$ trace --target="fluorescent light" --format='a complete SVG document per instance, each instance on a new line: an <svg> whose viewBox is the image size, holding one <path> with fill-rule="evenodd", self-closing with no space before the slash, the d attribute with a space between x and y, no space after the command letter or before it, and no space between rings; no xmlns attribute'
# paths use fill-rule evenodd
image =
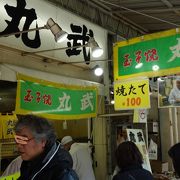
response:
<svg viewBox="0 0 180 180"><path fill-rule="evenodd" d="M93 37L90 37L88 42L88 46L90 46L92 51L92 57L96 58L100 57L103 53L103 49L99 47L98 43L97 43Z"/></svg>
<svg viewBox="0 0 180 180"><path fill-rule="evenodd" d="M114 91L110 91L110 94L114 94Z"/></svg>
<svg viewBox="0 0 180 180"><path fill-rule="evenodd" d="M158 81L162 82L165 81L164 79L160 78L158 78Z"/></svg>
<svg viewBox="0 0 180 180"><path fill-rule="evenodd" d="M143 65L143 63L139 63L134 67L137 69L141 68Z"/></svg>
<svg viewBox="0 0 180 180"><path fill-rule="evenodd" d="M157 65L153 65L152 68L153 71L158 71L159 70L159 66Z"/></svg>
<svg viewBox="0 0 180 180"><path fill-rule="evenodd" d="M101 76L103 74L103 70L100 66L99 68L99 65L98 65L94 67L94 74L97 76Z"/></svg>
<svg viewBox="0 0 180 180"><path fill-rule="evenodd" d="M103 49L99 47L93 47L92 50L92 57L97 58L101 56L102 56L103 52Z"/></svg>

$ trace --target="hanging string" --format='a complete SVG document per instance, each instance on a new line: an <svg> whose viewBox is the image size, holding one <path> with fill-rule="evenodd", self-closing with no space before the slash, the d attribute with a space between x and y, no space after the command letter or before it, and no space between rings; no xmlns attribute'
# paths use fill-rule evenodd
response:
<svg viewBox="0 0 180 180"><path fill-rule="evenodd" d="M144 16L149 17L149 18L157 20L168 24L173 25L177 27L180 26L180 25L172 22L167 21L163 19L158 18L147 14L142 13L138 11L127 8L126 7L111 3L103 0L98 0L106 4L111 5L115 7L117 7L131 12Z"/></svg>

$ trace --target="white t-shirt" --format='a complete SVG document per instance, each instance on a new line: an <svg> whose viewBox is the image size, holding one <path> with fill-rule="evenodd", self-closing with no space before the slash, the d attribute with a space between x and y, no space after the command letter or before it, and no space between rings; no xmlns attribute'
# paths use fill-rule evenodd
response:
<svg viewBox="0 0 180 180"><path fill-rule="evenodd" d="M73 161L73 168L77 174L79 178L79 180L95 180L95 178L92 166L92 161L91 157L90 152L87 146L76 143L73 143L71 146L70 151L69 151L72 157Z"/></svg>
<svg viewBox="0 0 180 180"><path fill-rule="evenodd" d="M20 172L20 168L21 166L22 160L21 156L19 156L11 162L6 169L2 175L2 176L6 176L14 174L18 172Z"/></svg>

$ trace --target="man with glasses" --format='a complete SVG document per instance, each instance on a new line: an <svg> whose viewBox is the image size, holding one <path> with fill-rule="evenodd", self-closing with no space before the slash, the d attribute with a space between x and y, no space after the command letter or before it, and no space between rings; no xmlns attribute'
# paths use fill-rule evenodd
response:
<svg viewBox="0 0 180 180"><path fill-rule="evenodd" d="M20 170L20 176L18 180L70 180L70 179L74 180L78 179L75 172L71 169L73 164L72 159L70 155L67 151L63 149L60 143L56 142L56 136L53 128L49 121L44 118L32 115L27 115L19 117L15 127L15 140L17 144L17 147L23 161L22 162Z"/></svg>

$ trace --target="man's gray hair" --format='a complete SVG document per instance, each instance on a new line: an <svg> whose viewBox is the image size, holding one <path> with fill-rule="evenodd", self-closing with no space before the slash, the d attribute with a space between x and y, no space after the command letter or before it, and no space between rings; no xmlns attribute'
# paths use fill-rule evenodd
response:
<svg viewBox="0 0 180 180"><path fill-rule="evenodd" d="M38 142L43 139L47 141L46 146L51 146L55 143L56 139L56 135L53 127L51 123L46 119L45 118L33 115L20 115L19 117L18 115L18 120L15 126L15 133L20 132L24 127L28 128L31 132L37 143Z"/></svg>

